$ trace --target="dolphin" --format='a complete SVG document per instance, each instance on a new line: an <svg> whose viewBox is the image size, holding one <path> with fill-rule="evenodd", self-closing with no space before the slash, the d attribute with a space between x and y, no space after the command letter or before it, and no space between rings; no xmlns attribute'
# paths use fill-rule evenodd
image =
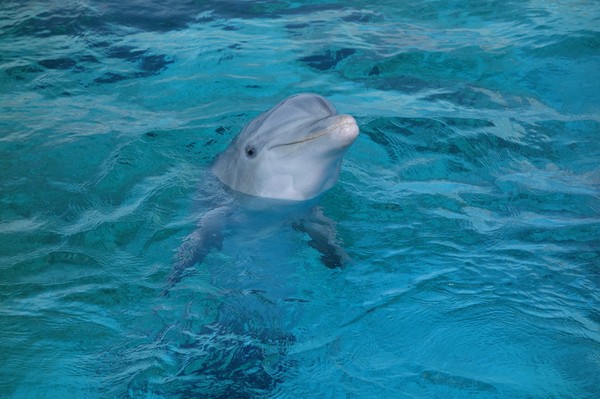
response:
<svg viewBox="0 0 600 399"><path fill-rule="evenodd" d="M205 214L198 223L198 228L186 238L178 251L176 265L168 280L170 288L179 281L183 271L202 261L214 248L220 248L223 238L223 230L247 221L249 212L261 215L261 210L286 215L294 215L290 224L296 230L307 233L311 237L310 245L322 253L322 262L330 268L340 267L350 259L337 243L333 222L324 216L321 209L314 205L314 200L334 185L338 179L344 155L360 134L358 126L353 116L338 113L333 105L321 95L304 93L291 96L249 122L216 160L211 171L230 192L229 196L221 196L221 203ZM310 208L309 216L298 217L298 209ZM245 217L240 215L239 209L243 209Z"/></svg>
<svg viewBox="0 0 600 399"><path fill-rule="evenodd" d="M190 336L185 334L185 347L179 351L184 365L178 375L186 381L194 381L195 390L205 381L207 392L228 397L241 391L268 392L281 380L286 368L285 349L294 343L295 337L284 329L286 304L302 301L296 298L294 288L279 284L286 277L286 263L280 261L289 254L280 239L300 231L310 237L308 244L320 252L322 264L337 269L350 261L337 239L333 221L326 217L318 204L318 197L337 182L344 155L358 137L359 128L351 115L340 115L329 101L317 94L298 94L284 100L248 123L216 160L211 169L214 179L204 179L205 189L215 193L209 200L209 211L202 215L195 230L185 238L177 254L164 296L197 264L202 262L213 250L222 248L224 238L239 242L242 247L251 246L249 261L228 265L213 265L210 275L219 291L216 301L220 304L215 320ZM260 261L253 260L257 248L262 248ZM222 381L218 387L213 381Z"/></svg>

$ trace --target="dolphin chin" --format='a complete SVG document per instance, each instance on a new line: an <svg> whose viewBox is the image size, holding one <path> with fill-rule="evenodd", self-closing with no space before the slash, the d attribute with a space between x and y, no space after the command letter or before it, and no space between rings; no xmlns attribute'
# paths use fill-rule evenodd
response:
<svg viewBox="0 0 600 399"><path fill-rule="evenodd" d="M222 183L235 190L252 196L297 201L312 199L333 186L337 182L343 156L358 136L359 129L354 118L349 115L339 115L331 103L321 96L314 94L299 94L286 99L250 122L232 142L216 161L212 170Z"/></svg>

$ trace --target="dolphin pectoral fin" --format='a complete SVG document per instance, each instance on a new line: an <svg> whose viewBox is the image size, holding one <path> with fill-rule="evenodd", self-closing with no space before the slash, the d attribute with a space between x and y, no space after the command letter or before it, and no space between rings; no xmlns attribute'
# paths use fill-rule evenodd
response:
<svg viewBox="0 0 600 399"><path fill-rule="evenodd" d="M214 248L221 249L223 237L220 232L210 232L203 229L197 229L185 239L184 243L180 247L177 252L176 259L172 272L168 280L171 285L175 284L181 279L181 275L188 269L192 267L197 263L201 263L204 259Z"/></svg>
<svg viewBox="0 0 600 399"><path fill-rule="evenodd" d="M300 219L293 222L292 226L296 231L300 231L308 234L310 238L309 245L321 253L321 260L325 266L332 269L341 268L350 263L351 259L345 251L339 244L334 222L324 215L321 208L316 207L313 211L310 219Z"/></svg>
<svg viewBox="0 0 600 399"><path fill-rule="evenodd" d="M170 289L174 287L182 278L184 273L198 263L201 263L208 254L214 249L221 249L223 240L223 230L226 224L227 214L225 208L219 208L207 213L200 221L196 230L187 236L182 244L178 249L173 268L167 280L167 286L163 292L164 297L168 295Z"/></svg>

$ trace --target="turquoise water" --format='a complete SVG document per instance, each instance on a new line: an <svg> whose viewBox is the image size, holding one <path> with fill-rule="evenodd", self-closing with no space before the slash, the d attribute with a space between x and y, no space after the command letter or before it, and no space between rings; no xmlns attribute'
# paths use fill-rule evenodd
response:
<svg viewBox="0 0 600 399"><path fill-rule="evenodd" d="M0 16L0 398L186 398L191 397L358 398L600 398L600 5L594 1L428 1L346 2L74 1L1 1ZM205 174L213 159L248 121L284 98L298 92L316 92L329 98L341 112L355 115L362 133L346 157L339 183L319 200L323 214L335 221L338 238L353 262L341 270L326 269L305 234L283 226L256 226L229 232L222 248L184 276L168 296L162 295L179 246L210 206L211 179Z"/></svg>

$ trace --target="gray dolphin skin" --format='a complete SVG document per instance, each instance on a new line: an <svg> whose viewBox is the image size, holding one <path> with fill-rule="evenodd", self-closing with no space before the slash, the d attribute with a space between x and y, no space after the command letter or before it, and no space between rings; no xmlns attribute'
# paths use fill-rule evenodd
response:
<svg viewBox="0 0 600 399"><path fill-rule="evenodd" d="M358 136L359 130L354 118L349 115L338 115L332 104L324 98L315 94L299 94L288 98L250 122L217 160L213 167L213 172L224 184L237 191L258 197L298 201L314 198L337 183L343 155Z"/></svg>

